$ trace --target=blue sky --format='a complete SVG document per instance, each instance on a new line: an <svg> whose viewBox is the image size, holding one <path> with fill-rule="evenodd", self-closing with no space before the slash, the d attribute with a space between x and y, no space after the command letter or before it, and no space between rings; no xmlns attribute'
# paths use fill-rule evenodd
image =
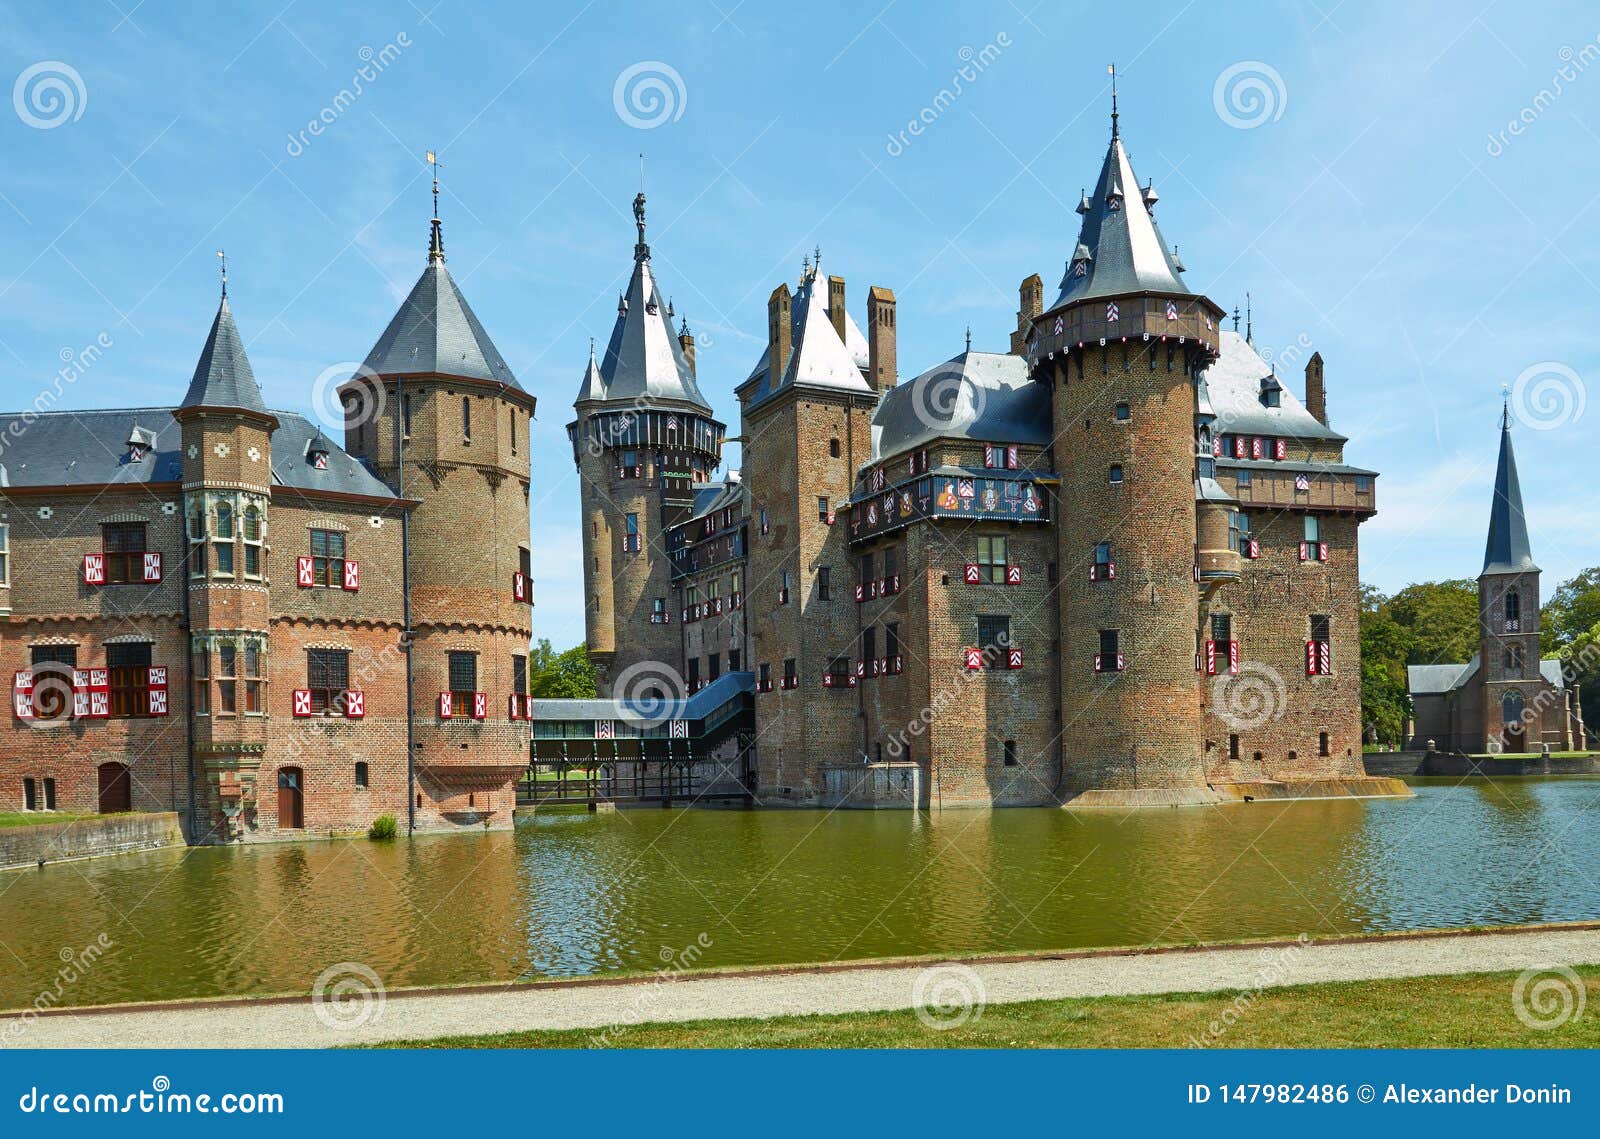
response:
<svg viewBox="0 0 1600 1139"><path fill-rule="evenodd" d="M1502 387L1520 377L1518 457L1546 586L1600 560L1588 382L1600 374L1595 337L1600 275L1600 15L1583 5L1307 4L809 4L800 9L718 0L639 5L411 3L167 4L78 0L51 6L0 4L0 64L14 95L0 122L8 157L0 185L0 375L7 408L24 405L55 374L62 351L109 338L104 358L67 392L67 407L173 403L181 396L216 305L216 249L227 248L235 313L271 405L315 413L313 383L329 367L362 359L423 266L429 210L425 149L441 151L449 267L515 372L540 401L535 481L540 634L562 645L581 640L576 483L564 430L592 337L607 336L634 242L629 207L645 151L656 273L698 335L701 384L725 418L734 418L733 388L760 355L765 296L819 243L827 271L845 275L857 320L869 283L897 291L904 378L959 351L969 323L976 347L1004 350L1021 278L1038 271L1052 287L1075 240L1077 191L1096 175L1108 132L1107 62L1119 63L1123 131L1139 178L1155 180L1164 235L1180 245L1189 283L1227 307L1253 293L1257 345L1282 358L1293 388L1312 347L1326 357L1331 421L1350 437L1349 460L1379 470L1380 514L1363 528L1362 577L1388 591L1414 580L1474 575L1481 562ZM668 113L614 98L619 75L664 79ZM960 66L988 45L987 63L952 102L934 107ZM375 74L346 106L338 99L367 59ZM931 119L919 135L890 141L917 117Z"/></svg>

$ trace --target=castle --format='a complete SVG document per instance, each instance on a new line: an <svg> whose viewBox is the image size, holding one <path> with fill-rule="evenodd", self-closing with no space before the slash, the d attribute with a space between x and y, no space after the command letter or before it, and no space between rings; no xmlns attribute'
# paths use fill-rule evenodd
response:
<svg viewBox="0 0 1600 1139"><path fill-rule="evenodd" d="M603 353L590 355L569 429L581 482L587 644L606 700L574 711L538 710L565 723L559 755L617 755L616 734L659 730L655 708L692 719L699 692L745 688L752 693L745 730L721 743L723 757L759 804L976 805L1202 803L1253 795L1389 793L1394 788L1363 779L1359 706L1358 525L1375 512L1375 473L1344 463L1344 438L1329 426L1321 355L1308 360L1302 405L1215 302L1185 285L1185 267L1156 224L1154 184L1138 184L1112 109L1111 138L1054 301L1036 274L1024 281L1008 353L967 350L900 383L894 292L868 288L862 328L848 311L846 282L809 259L794 289L780 283L767 300L766 349L738 389L742 470L714 479L728 431L697 387L695 341L657 285L640 194L633 271Z"/></svg>
<svg viewBox="0 0 1600 1139"><path fill-rule="evenodd" d="M425 270L353 379L338 389L347 415L343 448L302 417L265 406L230 306L224 265L222 298L185 395L176 407L51 412L49 391L30 410L0 416L0 666L12 677L11 718L0 756L0 810L178 811L190 843L222 843L363 830L385 813L421 831L511 824L515 781L527 768L526 694L531 595L528 431L536 400L518 384L446 269L440 220L434 216Z"/></svg>

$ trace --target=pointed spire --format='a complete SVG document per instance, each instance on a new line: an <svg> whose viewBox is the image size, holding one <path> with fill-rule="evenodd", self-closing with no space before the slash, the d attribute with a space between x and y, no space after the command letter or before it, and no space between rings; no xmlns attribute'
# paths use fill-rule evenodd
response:
<svg viewBox="0 0 1600 1139"><path fill-rule="evenodd" d="M1538 570L1532 558L1519 480L1512 443L1508 403L1503 407L1500 445L1484 564L1482 573L1517 573Z"/></svg>
<svg viewBox="0 0 1600 1139"><path fill-rule="evenodd" d="M180 408L229 408L269 414L254 376L227 297L224 292L206 341Z"/></svg>
<svg viewBox="0 0 1600 1139"><path fill-rule="evenodd" d="M432 183L433 215L431 221L430 241L428 257L428 263L442 265L445 260L441 223L439 215L438 200L439 191L438 170L440 165L436 152L429 150L426 154L426 159L432 169Z"/></svg>

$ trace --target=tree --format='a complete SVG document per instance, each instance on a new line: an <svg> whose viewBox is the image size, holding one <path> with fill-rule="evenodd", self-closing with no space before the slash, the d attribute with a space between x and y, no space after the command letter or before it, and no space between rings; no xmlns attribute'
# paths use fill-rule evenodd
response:
<svg viewBox="0 0 1600 1139"><path fill-rule="evenodd" d="M596 675L585 646L581 644L558 653L554 652L548 639L540 639L529 656L529 693L536 698L557 699L591 699L597 696Z"/></svg>
<svg viewBox="0 0 1600 1139"><path fill-rule="evenodd" d="M1550 653L1557 652L1600 624L1600 567L1595 567L1584 571L1558 587L1546 602L1541 615L1543 649Z"/></svg>
<svg viewBox="0 0 1600 1139"><path fill-rule="evenodd" d="M1439 582L1416 583L1405 587L1381 606L1389 617L1408 630L1410 639L1407 660L1410 664L1466 663L1478 651L1480 639L1477 584L1464 578Z"/></svg>
<svg viewBox="0 0 1600 1139"><path fill-rule="evenodd" d="M1400 741L1410 712L1406 668L1414 640L1410 630L1394 619L1388 611L1388 600L1374 587L1363 585L1361 590L1360 644L1361 656L1361 700L1363 725L1373 727L1382 742Z"/></svg>

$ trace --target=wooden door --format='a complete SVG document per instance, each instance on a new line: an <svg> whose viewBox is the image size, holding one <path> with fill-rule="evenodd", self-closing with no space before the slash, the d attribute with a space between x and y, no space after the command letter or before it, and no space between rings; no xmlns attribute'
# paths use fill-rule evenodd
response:
<svg viewBox="0 0 1600 1139"><path fill-rule="evenodd" d="M283 829L302 829L304 825L303 816L303 771L298 768L281 768L278 773L278 826Z"/></svg>
<svg viewBox="0 0 1600 1139"><path fill-rule="evenodd" d="M128 766L117 762L107 762L98 767L98 811L103 814L127 812L131 810L131 781Z"/></svg>

